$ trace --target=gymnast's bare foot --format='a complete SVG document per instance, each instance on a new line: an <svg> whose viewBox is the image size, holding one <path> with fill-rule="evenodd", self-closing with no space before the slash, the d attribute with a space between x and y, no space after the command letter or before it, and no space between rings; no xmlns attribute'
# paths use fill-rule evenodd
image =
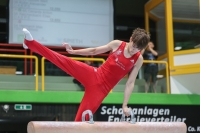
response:
<svg viewBox="0 0 200 133"><path fill-rule="evenodd" d="M33 39L33 38L30 32L25 28L23 28L23 30L21 31L23 31L25 35L25 39L29 41L32 41ZM23 45L24 49L28 49L28 48L24 42Z"/></svg>

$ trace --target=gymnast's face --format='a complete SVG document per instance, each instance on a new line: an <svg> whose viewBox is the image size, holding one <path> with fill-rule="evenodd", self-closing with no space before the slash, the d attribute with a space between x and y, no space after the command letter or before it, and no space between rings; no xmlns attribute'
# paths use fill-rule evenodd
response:
<svg viewBox="0 0 200 133"><path fill-rule="evenodd" d="M137 45L132 42L134 41L130 41L128 47L128 51L130 55L133 55L139 51L140 51L137 47Z"/></svg>

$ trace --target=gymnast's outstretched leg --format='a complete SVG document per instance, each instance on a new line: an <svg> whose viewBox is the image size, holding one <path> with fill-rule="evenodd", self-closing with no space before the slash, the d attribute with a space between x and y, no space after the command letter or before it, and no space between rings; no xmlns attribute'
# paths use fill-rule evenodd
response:
<svg viewBox="0 0 200 133"><path fill-rule="evenodd" d="M96 77L95 73L94 72L94 68L84 63L77 61L70 59L72 58L67 57L49 49L38 42L34 40L32 36L28 30L24 28L23 31L25 35L25 38L23 46L24 48L28 48L44 57L57 66L67 73L69 74L81 82L84 86L88 86L92 84L90 83L95 83ZM87 78L85 77L87 74Z"/></svg>
<svg viewBox="0 0 200 133"><path fill-rule="evenodd" d="M26 48L30 48L33 51L43 56L63 70L81 82L85 87L85 93L79 108L76 116L75 121L81 121L81 118L83 111L88 110L88 109L92 111L92 113L96 112L96 111L106 96L107 95L103 90L102 84L98 84L98 80L97 72L93 70L95 69L93 67L89 66L84 63L77 61L71 59L67 57L53 51L42 45L38 42L34 40L29 31L25 29L22 30L25 34L25 38L23 46ZM88 118L89 117L85 118L88 119ZM87 74L87 79L86 77Z"/></svg>

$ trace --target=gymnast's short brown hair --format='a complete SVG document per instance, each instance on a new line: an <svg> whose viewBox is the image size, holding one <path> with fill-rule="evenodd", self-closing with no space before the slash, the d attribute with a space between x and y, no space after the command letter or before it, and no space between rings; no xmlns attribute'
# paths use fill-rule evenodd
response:
<svg viewBox="0 0 200 133"><path fill-rule="evenodd" d="M148 43L150 40L150 34L143 29L139 28L135 28L137 29L133 30L132 37L131 35L132 39L133 42L139 50L141 50L147 47Z"/></svg>

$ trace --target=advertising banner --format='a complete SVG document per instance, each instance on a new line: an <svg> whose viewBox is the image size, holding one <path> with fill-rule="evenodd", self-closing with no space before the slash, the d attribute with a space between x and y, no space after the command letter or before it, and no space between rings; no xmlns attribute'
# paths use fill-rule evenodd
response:
<svg viewBox="0 0 200 133"><path fill-rule="evenodd" d="M135 117L134 118L135 122L182 122L186 123L187 127L187 132L190 133L190 132L195 133L200 133L200 106L188 105L129 105L129 107L133 112ZM113 122L120 121L122 114L123 114L122 105L116 104L102 104L99 108L95 114L97 122L98 121L106 121ZM130 121L130 117L126 117L126 121Z"/></svg>

